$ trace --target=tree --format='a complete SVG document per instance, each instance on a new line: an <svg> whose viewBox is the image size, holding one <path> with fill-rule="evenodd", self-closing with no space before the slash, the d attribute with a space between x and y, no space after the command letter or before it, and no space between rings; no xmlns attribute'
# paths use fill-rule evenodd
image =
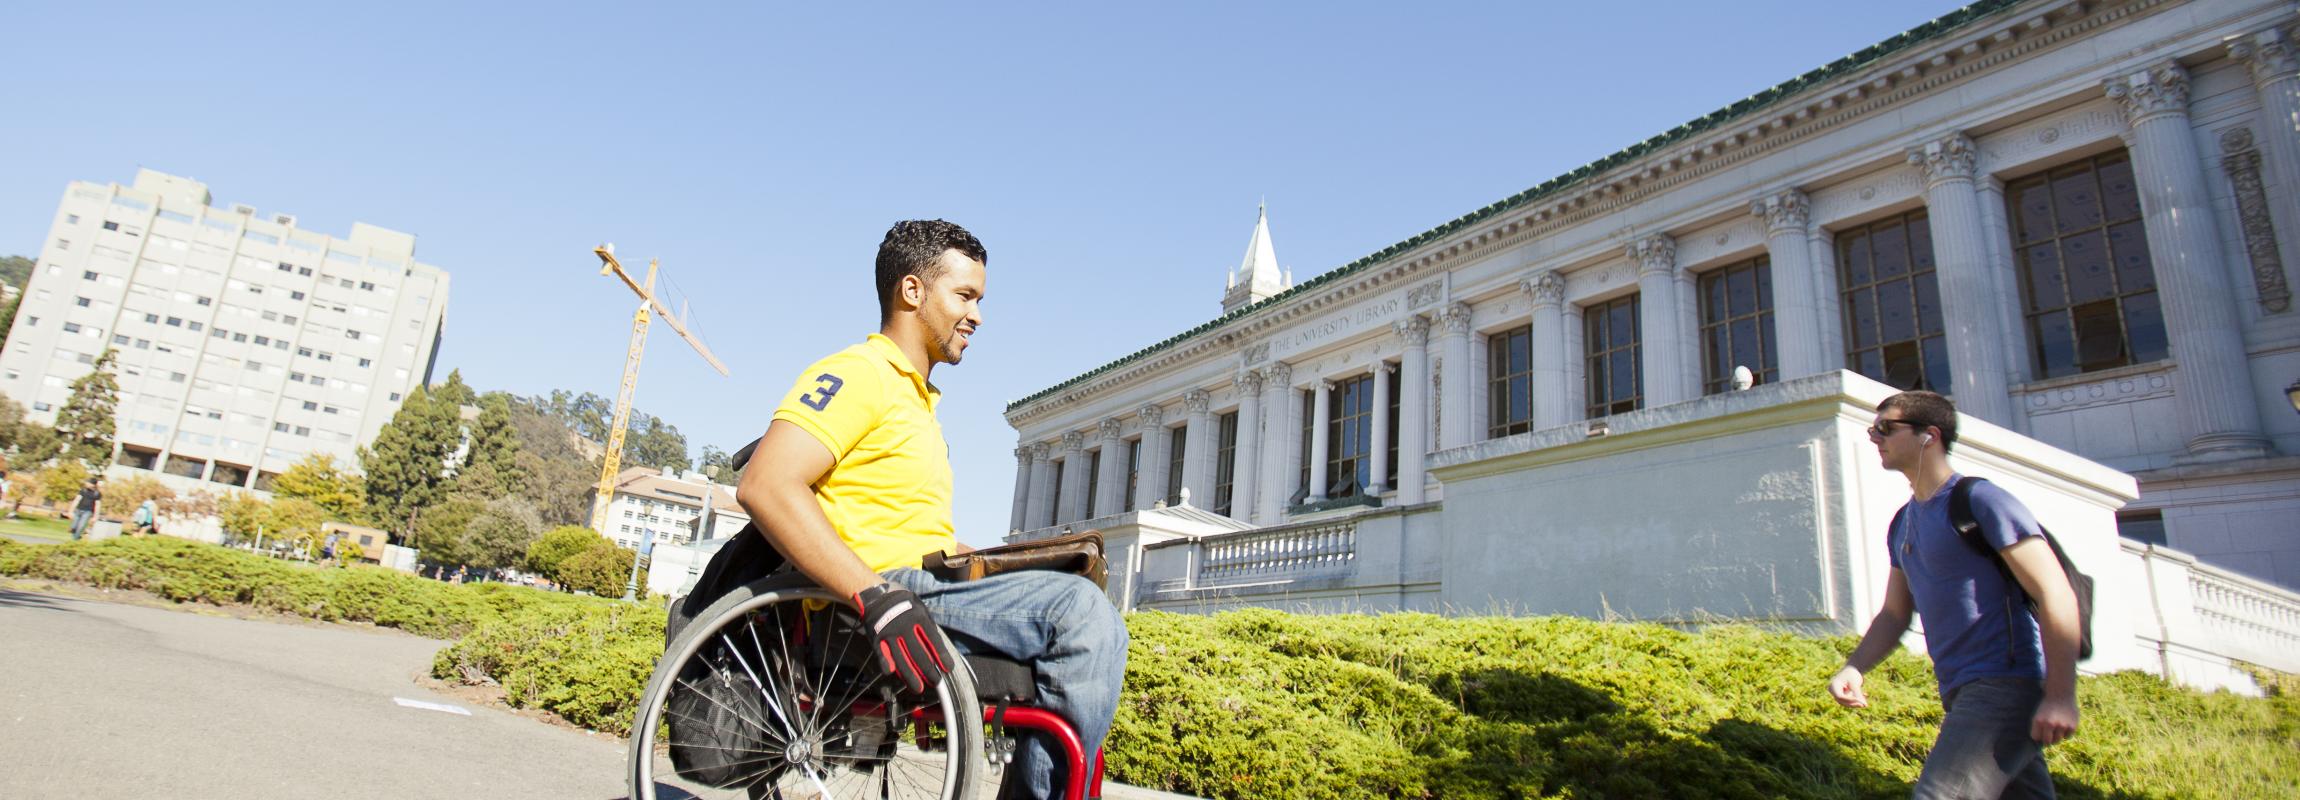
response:
<svg viewBox="0 0 2300 800"><path fill-rule="evenodd" d="M0 282L24 290L37 263L31 259L19 255L0 257Z"/></svg>
<svg viewBox="0 0 2300 800"><path fill-rule="evenodd" d="M98 507L100 513L109 516L127 517L147 499L166 504L175 499L175 492L155 478L145 475L136 475L110 481L105 486Z"/></svg>
<svg viewBox="0 0 2300 800"><path fill-rule="evenodd" d="M52 427L24 419L16 432L16 449L20 457L18 462L27 467L35 467L55 460L63 446L62 438Z"/></svg>
<svg viewBox="0 0 2300 800"><path fill-rule="evenodd" d="M67 459L39 471L37 478L40 488L39 497L52 506L73 501L81 487L89 480L90 473L79 461Z"/></svg>
<svg viewBox="0 0 2300 800"><path fill-rule="evenodd" d="M732 466L730 454L712 445L704 444L701 449L699 471L715 482L728 483L736 479L736 474Z"/></svg>
<svg viewBox="0 0 2300 800"><path fill-rule="evenodd" d="M14 296L7 299L4 304L0 304L0 345L4 345L11 331L22 301L22 293L20 292Z"/></svg>
<svg viewBox="0 0 2300 800"><path fill-rule="evenodd" d="M586 521L599 472L598 461L585 455L575 444L582 439L554 417L540 401L513 402L510 407L512 426L520 443L516 459L524 479L520 494L535 505L543 524L554 526L580 525Z"/></svg>
<svg viewBox="0 0 2300 800"><path fill-rule="evenodd" d="M195 490L160 501L159 509L161 514L171 516L201 517L218 516L220 502L216 495L206 490Z"/></svg>
<svg viewBox="0 0 2300 800"><path fill-rule="evenodd" d="M461 432L457 406L448 401L454 394L450 386L441 386L437 397L430 388L419 388L406 397L388 424L381 428L372 444L358 452L365 478L366 505L371 520L405 538L416 534L418 515L443 500L450 477L447 470L450 459L460 446ZM450 385L460 387L460 375L450 374Z"/></svg>
<svg viewBox="0 0 2300 800"><path fill-rule="evenodd" d="M471 566L485 566L483 553L475 541L467 534L472 522L485 508L484 501L461 495L455 495L424 509L416 518L413 539L425 560L438 563Z"/></svg>
<svg viewBox="0 0 2300 800"><path fill-rule="evenodd" d="M119 387L112 370L117 357L116 349L106 348L89 373L71 382L71 393L58 413L55 428L64 446L64 457L81 462L96 470L101 470L112 463Z"/></svg>
<svg viewBox="0 0 2300 800"><path fill-rule="evenodd" d="M28 430L26 426L32 424L26 418L26 411L24 407L0 393L0 450L11 449L17 447Z"/></svg>
<svg viewBox="0 0 2300 800"><path fill-rule="evenodd" d="M687 453L687 440L675 427L663 423L660 418L649 418L643 430L634 425L634 430L626 436L624 461L628 465L654 467L668 474L675 474L689 469L690 463Z"/></svg>
<svg viewBox="0 0 2300 800"><path fill-rule="evenodd" d="M593 545L562 563L560 583L571 590L586 591L598 596L619 597L627 584L636 554L617 546L604 537L600 537ZM640 570L637 585L645 587L647 579L645 570Z"/></svg>
<svg viewBox="0 0 2300 800"><path fill-rule="evenodd" d="M322 527L327 513L316 504L301 498L276 498L264 507L269 535L291 541L308 556L319 556L324 538Z"/></svg>
<svg viewBox="0 0 2300 800"><path fill-rule="evenodd" d="M605 541L605 537L588 528L566 524L546 531L529 547L524 564L526 570L542 576L557 584L564 585L561 570L567 560L589 548L596 542Z"/></svg>
<svg viewBox="0 0 2300 800"><path fill-rule="evenodd" d="M226 493L217 503L215 511L224 530L237 537L252 540L260 533L271 534L271 523L268 503L255 495L245 492L234 491Z"/></svg>
<svg viewBox="0 0 2300 800"><path fill-rule="evenodd" d="M487 501L467 523L463 536L471 552L473 565L491 568L509 568L519 566L543 529L534 507L518 497L498 497Z"/></svg>
<svg viewBox="0 0 2300 800"><path fill-rule="evenodd" d="M466 428L468 447L451 490L490 498L517 495L525 488L526 476L519 459L520 443L518 433L512 424L511 397L501 393L491 393L479 401L480 413Z"/></svg>
<svg viewBox="0 0 2300 800"><path fill-rule="evenodd" d="M275 477L271 490L276 497L304 499L316 505L332 518L350 521L362 520L365 509L364 482L359 475L338 467L332 454L311 453Z"/></svg>

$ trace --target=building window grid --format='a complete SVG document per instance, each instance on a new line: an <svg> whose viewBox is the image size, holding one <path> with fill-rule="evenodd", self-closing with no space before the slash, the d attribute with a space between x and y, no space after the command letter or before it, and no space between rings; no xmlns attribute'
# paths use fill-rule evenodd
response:
<svg viewBox="0 0 2300 800"><path fill-rule="evenodd" d="M2051 378L2159 360L2168 356L2168 345L2136 189L2128 156L2119 150L2009 182L2005 194L2034 366L2039 378Z"/></svg>
<svg viewBox="0 0 2300 800"><path fill-rule="evenodd" d="M1088 464L1086 465L1085 492L1080 502L1085 512L1081 518L1090 519L1097 516L1097 497L1099 490L1099 476L1103 455L1102 450L1098 449L1087 453Z"/></svg>
<svg viewBox="0 0 2300 800"><path fill-rule="evenodd" d="M1584 311L1585 374L1587 395L1586 416L1593 419L1635 410L1642 406L1640 307L1639 295L1632 295L1588 306Z"/></svg>
<svg viewBox="0 0 2300 800"><path fill-rule="evenodd" d="M1186 463L1187 425L1173 428L1167 430L1168 441L1168 455L1166 492L1163 500L1168 507L1175 507L1181 504L1184 468Z"/></svg>
<svg viewBox="0 0 2300 800"><path fill-rule="evenodd" d="M1227 412L1219 415L1217 419L1217 445L1214 462L1215 474L1213 503L1211 509L1214 513L1227 516L1232 514L1235 484L1235 454L1238 438L1238 412Z"/></svg>
<svg viewBox="0 0 2300 800"><path fill-rule="evenodd" d="M1920 389L1948 393L1950 386L1948 355L1943 331L1927 212L1918 210L1840 232L1836 237L1840 284L1843 298L1847 368L1900 389Z"/></svg>
<svg viewBox="0 0 2300 800"><path fill-rule="evenodd" d="M1390 369L1386 378L1389 383L1389 403L1387 411L1389 421L1386 447L1388 451L1387 462L1388 475L1384 476L1383 482L1389 488L1394 489L1398 483L1397 478L1400 468L1400 428L1402 401L1402 369Z"/></svg>
<svg viewBox="0 0 2300 800"><path fill-rule="evenodd" d="M1330 415L1328 426L1328 484L1325 493L1328 498L1354 497L1362 494L1371 478L1372 414L1373 374L1336 381L1329 395Z"/></svg>
<svg viewBox="0 0 2300 800"><path fill-rule="evenodd" d="M1127 454L1127 472L1125 484L1125 493L1119 504L1126 510L1135 510L1134 501L1139 483L1143 438L1125 440L1123 444Z"/></svg>
<svg viewBox="0 0 2300 800"><path fill-rule="evenodd" d="M1768 255L1701 274L1699 281L1706 393L1713 394L1732 390L1734 367L1748 367L1756 384L1772 383L1778 376L1778 359L1773 314L1773 296Z"/></svg>
<svg viewBox="0 0 2300 800"><path fill-rule="evenodd" d="M1487 360L1489 411L1489 428L1487 438L1496 438L1530 431L1532 423L1530 344L1531 325L1494 333L1488 337L1488 356Z"/></svg>

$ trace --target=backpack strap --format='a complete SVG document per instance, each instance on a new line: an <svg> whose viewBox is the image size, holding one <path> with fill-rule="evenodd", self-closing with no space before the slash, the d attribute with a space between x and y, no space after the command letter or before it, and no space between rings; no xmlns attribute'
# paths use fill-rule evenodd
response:
<svg viewBox="0 0 2300 800"><path fill-rule="evenodd" d="M1948 513L1950 521L1959 536L1968 546L1981 555L2003 566L2000 553L1989 545L1982 536L1979 523L1973 511L1971 496L1973 488L1986 480L1978 477L1960 476L1950 491Z"/></svg>

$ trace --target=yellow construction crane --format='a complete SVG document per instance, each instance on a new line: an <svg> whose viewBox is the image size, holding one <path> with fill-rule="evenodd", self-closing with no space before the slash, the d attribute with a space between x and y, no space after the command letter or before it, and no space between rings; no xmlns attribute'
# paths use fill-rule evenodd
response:
<svg viewBox="0 0 2300 800"><path fill-rule="evenodd" d="M660 302L654 291L660 261L652 258L644 282L635 279L618 263L612 243L595 248L594 252L603 262L601 274L619 277L640 299L633 321L631 338L591 517L594 528L603 534L607 534L608 508L615 489L621 456L632 407L632 398L650 324L650 309L661 316L663 321L724 377L730 372L701 341L688 331L684 322Z"/></svg>

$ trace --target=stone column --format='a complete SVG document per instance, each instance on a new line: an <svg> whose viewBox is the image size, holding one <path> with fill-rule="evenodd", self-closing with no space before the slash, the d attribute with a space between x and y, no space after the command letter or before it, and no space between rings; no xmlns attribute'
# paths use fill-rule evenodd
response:
<svg viewBox="0 0 2300 800"><path fill-rule="evenodd" d="M1388 442L1391 430L1391 422L1388 409L1391 401L1390 378L1393 369L1387 361L1378 361L1373 374L1373 407L1368 484L1360 490L1368 496L1377 497L1389 486Z"/></svg>
<svg viewBox="0 0 2300 800"><path fill-rule="evenodd" d="M1019 445L1014 452L1017 462L1017 473L1015 478L1012 507L1010 518L1010 531L1019 531L1025 529L1030 485L1032 481L1032 448L1028 445Z"/></svg>
<svg viewBox="0 0 2300 800"><path fill-rule="evenodd" d="M2245 224L2248 253L2265 311L2276 314L2290 308L2289 279L2300 279L2300 49L2283 30L2272 28L2229 39L2229 56L2248 66L2261 103L2260 131L2254 138L2265 157L2251 156L2249 184L2272 184L2281 190L2272 201L2262 192L2257 204L2267 209L2274 233L2264 237L2252 233L2257 224ZM2244 210L2245 177L2235 163L2231 165L2231 179L2239 184L2239 209L2249 218L2258 214ZM2224 159L2239 155L2244 148L2223 147Z"/></svg>
<svg viewBox="0 0 2300 800"><path fill-rule="evenodd" d="M2189 80L2185 70L2168 60L2144 70L2106 81L2106 91L2123 109L2132 127L2128 138L2170 351L2177 364L2172 380L2190 461L2213 461L2261 456L2268 454L2238 321L2241 317L2223 253L2188 112Z"/></svg>
<svg viewBox="0 0 2300 800"><path fill-rule="evenodd" d="M1141 406L1137 412L1140 422L1141 437L1139 467L1136 490L1132 504L1134 509L1150 509L1168 493L1166 485L1168 456L1166 450L1169 437L1164 427L1163 408L1153 402Z"/></svg>
<svg viewBox="0 0 2300 800"><path fill-rule="evenodd" d="M1211 394L1201 389L1192 389L1184 395L1184 404L1188 414L1185 444L1183 484L1189 495L1188 504L1202 508L1213 501L1212 481L1215 451L1215 432L1210 412Z"/></svg>
<svg viewBox="0 0 2300 800"><path fill-rule="evenodd" d="M1260 428L1261 416L1261 398L1264 376L1256 370L1242 370L1237 379L1240 398L1232 478L1233 488L1230 517L1240 522L1252 523L1261 470L1260 454L1262 437Z"/></svg>
<svg viewBox="0 0 2300 800"><path fill-rule="evenodd" d="M1696 276L1688 269L1676 269L1674 273L1674 294L1676 301L1679 358L1674 359L1680 370L1680 385L1684 400L1698 398L1704 394L1703 384L1702 347L1700 340L1700 320L1698 304L1698 288Z"/></svg>
<svg viewBox="0 0 2300 800"><path fill-rule="evenodd" d="M1773 335L1776 344L1778 380L1790 380L1826 372L1820 294L1809 242L1810 202L1806 194L1791 188L1759 199L1751 203L1750 212L1765 219L1773 292Z"/></svg>
<svg viewBox="0 0 2300 800"><path fill-rule="evenodd" d="M1562 309L1566 281L1553 270L1545 270L1520 282L1520 288L1531 300L1532 428L1538 430L1564 424L1570 419L1568 413L1566 365L1567 354Z"/></svg>
<svg viewBox="0 0 2300 800"><path fill-rule="evenodd" d="M1910 148L1905 158L1925 172L1926 200L1946 342L1952 375L1951 393L1959 411L2011 429L2013 411L2005 379L1997 305L2006 300L1996 295L1990 269L1989 246L1974 183L1977 151L1972 140L1960 132Z"/></svg>
<svg viewBox="0 0 2300 800"><path fill-rule="evenodd" d="M1053 449L1048 443L1034 443L1028 447L1032 454L1032 484L1030 492L1030 508L1026 515L1024 530L1050 526L1058 512L1054 502L1054 484Z"/></svg>
<svg viewBox="0 0 2300 800"><path fill-rule="evenodd" d="M1400 506L1425 502L1428 396L1429 379L1427 345L1430 320L1417 314L1393 324L1393 329L1402 340L1400 388L1403 393L1400 402L1399 460L1396 485L1397 501Z"/></svg>
<svg viewBox="0 0 2300 800"><path fill-rule="evenodd" d="M1093 506L1088 511L1088 515L1098 517L1122 512L1127 499L1125 478L1128 461L1123 438L1124 426L1117 418L1105 418L1097 426L1102 441L1097 491Z"/></svg>
<svg viewBox="0 0 2300 800"><path fill-rule="evenodd" d="M1287 504L1296 486L1293 478L1301 444L1297 435L1299 407L1292 383L1292 368L1288 364L1274 363L1266 368L1264 442L1261 485L1257 506L1260 525L1280 525Z"/></svg>
<svg viewBox="0 0 2300 800"><path fill-rule="evenodd" d="M2024 315L2017 299L2022 297L2016 257L2012 251L2010 226L2003 181L1993 176L1980 176L1976 181L1976 188L1987 244L1989 272L1993 278L1993 289L1997 297L2007 299L1996 303L1998 330L2002 333L2001 346L2008 388L2028 381L2026 365L2030 363ZM2026 413L2014 412L2015 429L2026 433Z"/></svg>
<svg viewBox="0 0 2300 800"><path fill-rule="evenodd" d="M1466 304L1457 302L1445 306L1438 316L1443 326L1443 360L1440 393L1439 449L1448 449L1469 444L1474 440L1470 422L1471 412L1471 365L1470 346L1471 310Z"/></svg>
<svg viewBox="0 0 2300 800"><path fill-rule="evenodd" d="M1821 321L1821 355L1824 372L1845 368L1844 320L1841 304L1842 290L1839 278L1832 233L1819 225L1812 225L1809 230L1808 250L1816 283L1816 293Z"/></svg>
<svg viewBox="0 0 2300 800"><path fill-rule="evenodd" d="M1330 401L1333 385L1331 381L1320 378L1315 381L1311 431L1309 484L1306 502L1316 502L1325 500L1329 477L1327 460L1330 456L1332 444L1329 429L1331 421Z"/></svg>
<svg viewBox="0 0 2300 800"><path fill-rule="evenodd" d="M1638 269L1640 294L1639 305L1643 395L1643 407L1655 407L1690 399L1682 384L1681 353L1674 275L1677 271L1675 241L1666 234L1656 234L1626 245L1626 255Z"/></svg>
<svg viewBox="0 0 2300 800"><path fill-rule="evenodd" d="M1085 455L1085 436L1082 432L1072 431L1063 434L1061 444L1064 460L1061 494L1061 507L1051 525L1076 521L1084 518L1087 504L1086 491L1088 471L1088 460Z"/></svg>

